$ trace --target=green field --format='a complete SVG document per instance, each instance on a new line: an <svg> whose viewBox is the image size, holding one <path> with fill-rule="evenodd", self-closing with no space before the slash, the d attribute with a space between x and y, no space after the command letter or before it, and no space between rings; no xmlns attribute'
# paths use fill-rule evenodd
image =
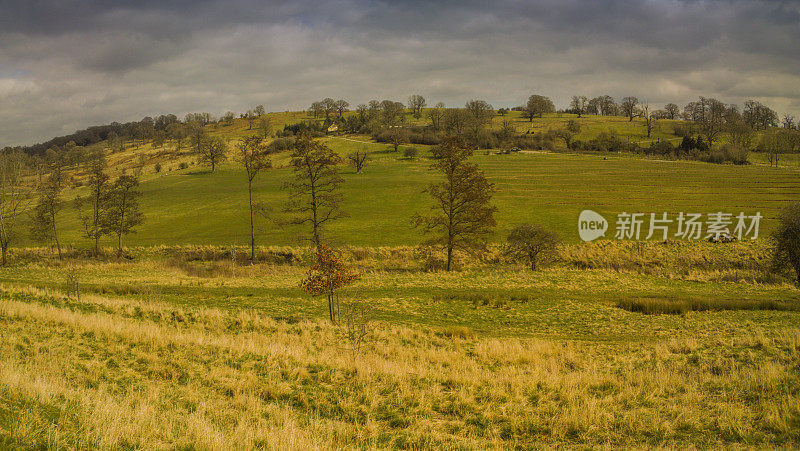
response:
<svg viewBox="0 0 800 451"><path fill-rule="evenodd" d="M109 247L101 258L88 258L74 209L64 209L61 242L73 246L60 261L50 249L22 240L0 272L0 449L533 449L559 447L602 448L797 448L800 444L800 294L790 273L771 271L772 244L767 236L782 208L800 195L797 158L785 157L780 167L770 168L756 154L751 165L740 166L660 160L629 154L586 154L530 151L506 156L481 149L472 157L496 186L497 231L482 258L456 253L455 272L440 271L442 254L418 248L425 238L411 226L411 216L430 207L424 188L438 178L431 170L428 147L413 162L364 136L324 137L326 144L343 156L356 149L368 149L371 159L361 175L342 165L345 218L331 224L325 235L359 279L339 292L344 313L339 324L329 323L326 300L306 294L300 286L313 259L303 228L279 225L286 196L282 186L291 176L287 153L279 153L257 180L256 198L273 207L273 217L260 223L256 259L249 259L246 177L233 160L211 174L188 153L142 145L109 156L111 175L129 171L144 154L141 203L147 220L126 239L126 255L118 259ZM613 225L617 212L763 214L760 239L721 244L678 240L640 242L603 239L583 244L577 236L577 217L584 208L602 213ZM542 223L565 239L538 272L505 257L500 244L509 229L522 222ZM586 117L581 140L611 128L631 141L643 138L642 124L621 118ZM249 132L239 120L209 131L234 141ZM540 130L562 127L570 117L553 115L533 122ZM302 112L272 115L275 126L304 119ZM664 121L659 138L672 139L669 121ZM70 188L64 195L69 200L83 190ZM532 125L515 116L520 131ZM364 316L347 315L355 305Z"/></svg>
<svg viewBox="0 0 800 451"><path fill-rule="evenodd" d="M330 326L324 301L304 294L298 285L305 272L302 261L292 265L231 260L220 248L134 248L132 261L55 260L37 251L0 275L0 446L29 448L205 448L256 447L286 449L348 448L497 449L562 446L603 447L796 447L800 442L800 334L800 294L786 282L763 280L762 268L769 259L767 247L747 242L721 247L708 243L649 244L641 249L628 244L597 243L564 247L561 262L535 273L513 264L472 264L455 273L421 272L410 248L352 249L345 257L362 278L341 294L344 303L356 302L368 309L368 333L358 347L348 338L346 325ZM691 311L681 314L644 315L617 307L620 300L737 302L747 310ZM82 287L80 298L63 294L70 267ZM790 311L747 306L775 300L785 302ZM303 249L278 248L303 255Z"/></svg>
<svg viewBox="0 0 800 451"><path fill-rule="evenodd" d="M769 168L759 164L743 166L719 165L686 161L664 161L623 154L528 153L502 156L488 151L477 151L474 159L496 186L498 232L492 241L499 241L514 225L525 222L541 223L557 232L569 243L577 240L576 220L580 211L590 208L605 215L612 222L618 212L666 213L692 212L705 214L721 211L735 214L760 212L765 217L761 230L770 230L781 207L797 199L800 192L800 170L791 158L785 157L780 168ZM146 146L110 156L112 173L131 166L136 154L155 155L144 168L142 206L147 218L136 234L125 238L127 245L184 244L245 244L248 240L246 177L234 160L224 164L212 175L196 164L192 155L157 156L161 150ZM363 174L356 174L348 167L342 166L345 218L331 225L327 233L332 242L342 245L411 245L421 243L419 233L410 226L413 213L425 211L431 204L422 190L438 176L430 171L426 146L414 146L424 151L415 161L405 160L387 145L372 142L365 136L324 138L328 145L344 156L357 148L368 150L371 158ZM273 208L274 220L279 221L286 194L281 187L291 176L286 152L273 157L273 167L257 178L257 198ZM580 137L584 140L604 129L613 129L629 139L642 139L642 125L622 118L586 117ZM267 245L296 245L302 242L298 236L306 232L293 226L280 227L272 220L262 222L259 243ZM81 247L85 245L74 209L67 208L62 225L65 242ZM221 126L212 132L231 139L231 143L248 132L246 122L237 119L232 126ZM534 121L533 126L543 129L563 126L567 118L548 117ZM275 127L303 119L302 113L286 113L272 116ZM152 169L155 162L162 162L163 171L156 175ZM531 124L516 117L520 131ZM81 190L69 190L64 196L69 199ZM180 161L191 165L186 169L177 169Z"/></svg>

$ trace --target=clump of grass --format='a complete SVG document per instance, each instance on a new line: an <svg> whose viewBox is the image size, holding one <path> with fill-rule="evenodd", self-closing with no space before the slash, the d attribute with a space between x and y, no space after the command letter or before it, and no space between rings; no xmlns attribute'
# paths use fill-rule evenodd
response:
<svg viewBox="0 0 800 451"><path fill-rule="evenodd" d="M795 300L758 300L736 299L679 299L657 298L634 298L630 299L620 299L617 303L617 307L633 312L645 314L685 314L691 311L753 310L800 311L800 303Z"/></svg>
<svg viewBox="0 0 800 451"><path fill-rule="evenodd" d="M489 295L481 293L459 294L461 293L451 293L444 295L437 295L433 297L433 301L456 302L464 302L470 304L472 308L485 307L504 309L508 309L512 308L512 303L526 303L530 300L530 296L520 295L503 296L501 295Z"/></svg>
<svg viewBox="0 0 800 451"><path fill-rule="evenodd" d="M450 326L452 327L447 327L438 332L438 335L449 338L459 338L464 340L473 338L474 334L470 328L463 326Z"/></svg>

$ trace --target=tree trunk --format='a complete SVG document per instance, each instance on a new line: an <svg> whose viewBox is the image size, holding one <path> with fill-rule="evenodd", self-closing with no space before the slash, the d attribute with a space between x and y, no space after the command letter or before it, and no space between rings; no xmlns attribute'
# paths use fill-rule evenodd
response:
<svg viewBox="0 0 800 451"><path fill-rule="evenodd" d="M2 243L0 246L2 249L2 266L6 266L7 264L7 259L8 243Z"/></svg>
<svg viewBox="0 0 800 451"><path fill-rule="evenodd" d="M117 254L118 258L122 257L122 253L121 236L123 234L119 233L118 234L118 245Z"/></svg>
<svg viewBox="0 0 800 451"><path fill-rule="evenodd" d="M51 212L53 225L53 237L57 248L58 254L58 258L62 260L62 252L58 236L55 219L55 214L52 210Z"/></svg>
<svg viewBox="0 0 800 451"><path fill-rule="evenodd" d="M328 300L329 313L329 317L332 323L336 325L336 318L333 300L333 293L329 292L327 296Z"/></svg>
<svg viewBox="0 0 800 451"><path fill-rule="evenodd" d="M250 210L250 218L251 252L250 258L253 262L255 255L255 246L254 223L254 218L252 198L252 179L248 183L249 206Z"/></svg>

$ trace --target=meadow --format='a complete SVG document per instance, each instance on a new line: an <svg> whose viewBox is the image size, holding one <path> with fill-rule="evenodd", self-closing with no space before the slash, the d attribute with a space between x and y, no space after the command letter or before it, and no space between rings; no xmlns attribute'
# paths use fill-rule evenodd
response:
<svg viewBox="0 0 800 451"><path fill-rule="evenodd" d="M329 325L323 300L305 295L299 288L310 251L292 247L260 248L257 264L245 262L246 249L205 246L169 246L128 249L134 260L53 259L45 249L20 251L17 265L0 273L0 381L0 443L10 447L81 448L202 448L261 447L282 449L351 448L525 449L543 446L709 447L726 446L797 446L800 442L800 295L786 280L763 278L769 249L756 243L736 243L721 250L710 243L647 244L643 249L628 243L602 242L562 247L558 261L535 273L511 262L465 260L460 272L425 272L413 248L348 248L343 256L362 276L341 297L368 309L368 332L360 344L348 339L348 325ZM663 314L644 314L619 307L619 302L650 299L734 301L752 306ZM80 296L67 296L64 287L70 273L80 284ZM777 300L792 308L770 308L767 302ZM294 255L283 263L269 258Z"/></svg>
<svg viewBox="0 0 800 451"><path fill-rule="evenodd" d="M272 217L259 223L257 258L249 260L246 178L234 160L209 173L188 151L144 144L108 156L111 176L142 168L141 203L147 220L125 242L123 258L108 247L100 258L89 258L74 209L65 208L60 225L66 258L56 259L53 249L25 240L11 250L11 265L0 270L0 448L25 449L533 449L554 447L609 448L797 448L800 442L800 294L790 274L772 272L769 234L781 209L800 193L796 158L772 169L759 160L744 166L660 160L633 155L527 151L508 155L478 150L472 158L495 185L498 226L487 252L477 257L458 253L453 273L441 271L442 254L419 246L424 239L411 225L411 216L430 207L424 188L438 177L430 171L429 147L416 145L421 155L410 161L387 146L360 135L323 137L326 144L343 156L357 149L369 151L370 159L362 174L342 166L345 217L331 224L325 235L360 278L339 293L344 306L341 324L327 322L327 304L299 288L313 258L301 227L282 225L283 184L291 178L287 152L273 155L273 167L258 177L255 196L272 208ZM675 240L579 242L576 219L583 209L593 209L612 221L618 212L763 214L760 238L724 244ZM538 272L505 257L501 244L511 227L524 222L544 224L564 241ZM611 129L630 140L643 139L643 126L623 118L585 117L581 140ZM520 131L563 127L571 115L551 115L530 123L510 114ZM249 132L244 120L208 130L233 144ZM274 127L304 119L304 113L271 114ZM663 121L655 136L673 140L672 121ZM67 200L85 191L79 186L65 191Z"/></svg>
<svg viewBox="0 0 800 451"><path fill-rule="evenodd" d="M498 243L514 226L524 222L544 224L570 243L578 240L576 224L578 214L585 209L595 210L611 220L620 212L669 213L692 212L706 214L718 211L764 215L762 230L766 233L773 227L778 211L800 193L800 170L796 156L784 157L779 168L764 167L765 156L753 153L755 164L743 166L719 165L689 161L666 161L627 154L582 154L567 152L528 152L502 156L493 151L476 151L473 161L486 171L487 177L496 187L498 233L491 240ZM129 146L128 150L109 156L110 174L133 171L143 154L141 207L147 218L136 234L125 237L128 245L191 244L230 245L247 243L249 236L245 174L230 152L230 160L211 173L187 150L173 152L171 143L158 150L147 144L137 149ZM426 211L431 204L423 190L438 177L429 170L429 146L404 144L396 154L390 145L375 143L366 135L343 135L323 138L327 145L344 157L355 150L368 151L370 160L362 173L357 174L349 167L342 167L345 218L331 225L327 235L337 245L376 246L417 245L422 240L411 224L412 214ZM272 217L259 224L259 243L271 245L300 245L301 228L279 225L286 196L282 185L291 178L288 152L273 155L272 168L256 178L256 198L272 209ZM625 118L588 116L580 119L583 130L575 137L586 140L609 129L628 140L647 140L642 124ZM493 127L503 120L512 120L519 132L563 128L574 115L550 115L530 123L514 112L505 117L495 116ZM81 226L74 208L64 209L62 231L65 242L81 246ZM238 119L228 126L209 127L209 133L227 139L232 148L238 138L250 133L246 120ZM269 115L274 129L306 119L304 113L277 113ZM676 139L671 130L680 121L663 121L653 138ZM411 161L402 156L407 146L420 149L420 156ZM64 196L68 200L84 192L81 188L66 190ZM22 236L24 245L37 244ZM158 174L154 169L156 163L163 167Z"/></svg>

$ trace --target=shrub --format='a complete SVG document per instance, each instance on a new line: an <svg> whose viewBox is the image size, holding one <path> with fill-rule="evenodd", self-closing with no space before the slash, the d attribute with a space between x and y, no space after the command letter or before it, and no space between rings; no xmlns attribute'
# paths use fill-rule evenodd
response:
<svg viewBox="0 0 800 451"><path fill-rule="evenodd" d="M179 169L181 170L186 169L189 167L188 163L184 162L181 162L179 165Z"/></svg>
<svg viewBox="0 0 800 451"><path fill-rule="evenodd" d="M267 149L268 153L275 153L290 150L294 148L296 141L295 137L291 136L277 138L275 139L267 145Z"/></svg>
<svg viewBox="0 0 800 451"><path fill-rule="evenodd" d="M154 167L154 172L156 173L160 173L162 169L162 167L160 163L156 163Z"/></svg>
<svg viewBox="0 0 800 451"><path fill-rule="evenodd" d="M700 159L703 161L713 163L728 163L728 162L739 165L747 164L749 152L745 149L731 144L724 144L718 148L703 153Z"/></svg>
<svg viewBox="0 0 800 451"><path fill-rule="evenodd" d="M572 119L570 120L569 120L566 127L568 131L574 134L580 133L581 129L581 126L576 120Z"/></svg>
<svg viewBox="0 0 800 451"><path fill-rule="evenodd" d="M653 155L664 156L672 155L675 151L675 147L668 141L660 141L652 144L648 150L647 148L647 152Z"/></svg>
<svg viewBox="0 0 800 451"><path fill-rule="evenodd" d="M414 147L409 147L404 150L404 157L410 160L413 160L418 154L418 150Z"/></svg>

